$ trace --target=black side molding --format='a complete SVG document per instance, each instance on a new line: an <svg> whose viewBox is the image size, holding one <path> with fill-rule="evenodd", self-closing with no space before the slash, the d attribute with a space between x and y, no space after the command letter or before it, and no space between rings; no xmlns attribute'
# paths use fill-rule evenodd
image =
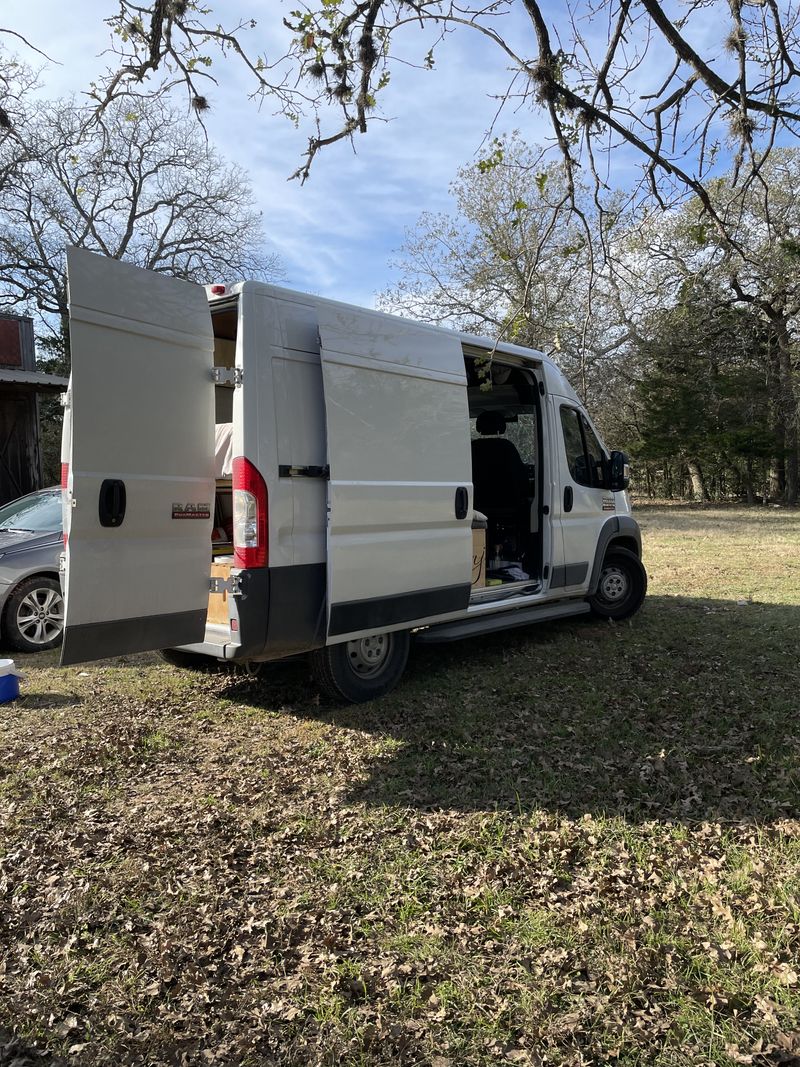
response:
<svg viewBox="0 0 800 1067"><path fill-rule="evenodd" d="M554 566L550 586L552 588L562 587L581 584L584 580L588 569L588 562L570 564Z"/></svg>
<svg viewBox="0 0 800 1067"><path fill-rule="evenodd" d="M329 632L331 636L365 630L379 632L385 627L465 610L469 604L471 584L467 584L336 604L331 607Z"/></svg>
<svg viewBox="0 0 800 1067"><path fill-rule="evenodd" d="M201 642L204 638L207 613L207 606L200 610L69 626L65 628L61 654L60 665L64 666L122 655Z"/></svg>

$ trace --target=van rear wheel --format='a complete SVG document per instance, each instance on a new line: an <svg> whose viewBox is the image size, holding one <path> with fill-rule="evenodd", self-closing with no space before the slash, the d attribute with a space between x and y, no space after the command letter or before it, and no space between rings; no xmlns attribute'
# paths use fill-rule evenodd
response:
<svg viewBox="0 0 800 1067"><path fill-rule="evenodd" d="M596 592L588 598L593 614L602 619L621 620L633 615L641 606L644 600L647 588L647 575L645 569L637 555L628 549L612 548L607 553L603 562Z"/></svg>
<svg viewBox="0 0 800 1067"><path fill-rule="evenodd" d="M326 697L336 702L361 703L383 696L397 685L405 669L409 654L410 634L406 631L372 635L322 648L311 652L312 675Z"/></svg>

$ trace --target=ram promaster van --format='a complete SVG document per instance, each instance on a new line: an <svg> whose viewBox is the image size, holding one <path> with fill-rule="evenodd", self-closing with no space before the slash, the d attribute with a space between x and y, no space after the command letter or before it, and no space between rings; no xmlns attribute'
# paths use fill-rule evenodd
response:
<svg viewBox="0 0 800 1067"><path fill-rule="evenodd" d="M358 702L381 695L397 684L406 664L410 640L445 641L575 615L622 619L639 609L646 591L639 527L630 514L624 454L607 453L582 404L554 364L541 353L254 282L202 287L75 249L68 252L72 377L66 398L63 446L66 620L62 664L159 648L174 662L201 662L199 656L250 664L309 652L321 689L334 698Z"/></svg>

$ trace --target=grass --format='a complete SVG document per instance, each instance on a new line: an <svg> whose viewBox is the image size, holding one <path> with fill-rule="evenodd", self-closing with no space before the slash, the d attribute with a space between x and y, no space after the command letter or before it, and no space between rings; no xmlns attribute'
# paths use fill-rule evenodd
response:
<svg viewBox="0 0 800 1067"><path fill-rule="evenodd" d="M88 1064L429 1064L763 1065L800 1062L800 736L797 649L800 645L800 515L790 511L671 507L640 510L651 593L639 617L617 626L580 620L415 652L403 686L381 703L342 710L321 703L300 660L274 667L263 680L173 670L150 655L61 671L50 654L28 660L22 700L0 709L0 1059Z"/></svg>

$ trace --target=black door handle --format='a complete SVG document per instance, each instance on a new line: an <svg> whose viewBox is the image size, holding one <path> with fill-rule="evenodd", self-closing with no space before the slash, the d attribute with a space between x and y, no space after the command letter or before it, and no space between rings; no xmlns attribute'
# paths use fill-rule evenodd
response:
<svg viewBox="0 0 800 1067"><path fill-rule="evenodd" d="M457 487L455 495L455 516L457 520L462 520L467 517L469 497L467 487Z"/></svg>
<svg viewBox="0 0 800 1067"><path fill-rule="evenodd" d="M564 490L564 512L567 513L571 511L573 506L573 490L571 486L566 486Z"/></svg>
<svg viewBox="0 0 800 1067"><path fill-rule="evenodd" d="M123 481L116 479L106 479L101 483L99 498L99 520L102 527L119 527L124 519L126 507L126 489Z"/></svg>

